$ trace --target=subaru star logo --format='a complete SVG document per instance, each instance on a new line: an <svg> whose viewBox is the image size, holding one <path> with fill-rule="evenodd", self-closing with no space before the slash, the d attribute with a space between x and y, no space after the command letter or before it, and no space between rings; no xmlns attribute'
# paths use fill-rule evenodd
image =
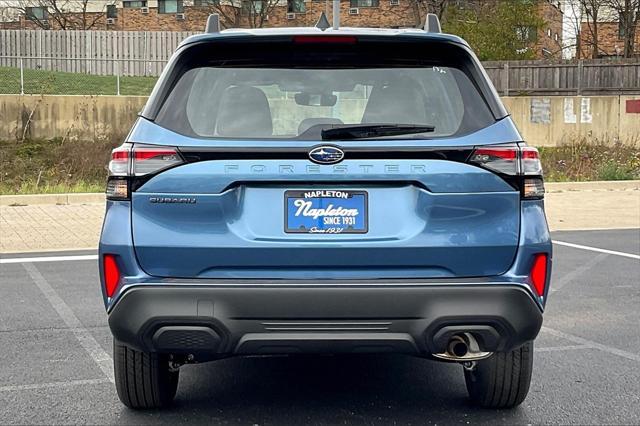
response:
<svg viewBox="0 0 640 426"><path fill-rule="evenodd" d="M344 152L339 148L332 146L321 146L313 149L309 152L309 157L313 162L321 164L332 164L340 162L344 159Z"/></svg>

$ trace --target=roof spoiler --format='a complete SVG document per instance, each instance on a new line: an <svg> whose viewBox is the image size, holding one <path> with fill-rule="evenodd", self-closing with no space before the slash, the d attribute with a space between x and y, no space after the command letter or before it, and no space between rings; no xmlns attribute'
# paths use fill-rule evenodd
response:
<svg viewBox="0 0 640 426"><path fill-rule="evenodd" d="M220 31L220 23L219 14L210 14L207 20L206 26L205 29L205 33L219 33Z"/></svg>
<svg viewBox="0 0 640 426"><path fill-rule="evenodd" d="M428 13L426 17L424 28L425 31L431 33L442 33L441 28L440 21L437 15L432 13Z"/></svg>

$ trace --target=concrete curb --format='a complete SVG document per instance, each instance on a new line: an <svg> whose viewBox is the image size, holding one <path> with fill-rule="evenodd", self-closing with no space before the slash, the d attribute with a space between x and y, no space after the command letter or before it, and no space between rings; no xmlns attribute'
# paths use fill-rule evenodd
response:
<svg viewBox="0 0 640 426"><path fill-rule="evenodd" d="M579 182L553 182L545 183L545 188L548 193L558 192L581 191L615 191L640 190L640 180L626 180L624 181L601 181Z"/></svg>
<svg viewBox="0 0 640 426"><path fill-rule="evenodd" d="M0 195L0 206L42 205L43 204L97 204L106 202L104 193L70 193L68 194L44 194L22 195ZM603 181L581 182L555 182L545 183L546 192L551 193L581 191L615 191L640 190L640 180L628 180L626 181Z"/></svg>
<svg viewBox="0 0 640 426"><path fill-rule="evenodd" d="M105 202L105 193L70 193L68 194L41 194L19 195L0 195L0 206L13 206L32 205L55 204L60 204L64 205L69 204L97 204Z"/></svg>
<svg viewBox="0 0 640 426"><path fill-rule="evenodd" d="M80 247L72 248L33 249L0 251L0 258L5 259L10 259L14 257L26 257L28 256L16 256L19 255L31 255L29 257L45 257L54 255L59 256L91 255L96 254L98 248L97 244L94 246Z"/></svg>

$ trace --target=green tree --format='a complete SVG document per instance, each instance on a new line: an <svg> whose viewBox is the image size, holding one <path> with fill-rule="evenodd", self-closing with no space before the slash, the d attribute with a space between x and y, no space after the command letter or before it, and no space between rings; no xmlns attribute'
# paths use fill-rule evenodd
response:
<svg viewBox="0 0 640 426"><path fill-rule="evenodd" d="M445 15L443 25L444 31L461 36L469 43L481 60L519 60L535 58L535 51L531 48L537 39L538 33L544 23L537 13L537 0L495 0L493 1L471 1L463 3L464 7L454 4L450 4Z"/></svg>

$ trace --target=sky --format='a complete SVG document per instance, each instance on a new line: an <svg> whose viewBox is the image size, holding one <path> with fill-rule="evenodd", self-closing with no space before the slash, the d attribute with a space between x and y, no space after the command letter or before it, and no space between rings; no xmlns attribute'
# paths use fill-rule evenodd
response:
<svg viewBox="0 0 640 426"><path fill-rule="evenodd" d="M580 22L580 8L578 0L563 0L563 10L564 14L563 21L563 44L565 48L563 51L563 59L570 59L575 57L575 49L577 33L576 22Z"/></svg>

